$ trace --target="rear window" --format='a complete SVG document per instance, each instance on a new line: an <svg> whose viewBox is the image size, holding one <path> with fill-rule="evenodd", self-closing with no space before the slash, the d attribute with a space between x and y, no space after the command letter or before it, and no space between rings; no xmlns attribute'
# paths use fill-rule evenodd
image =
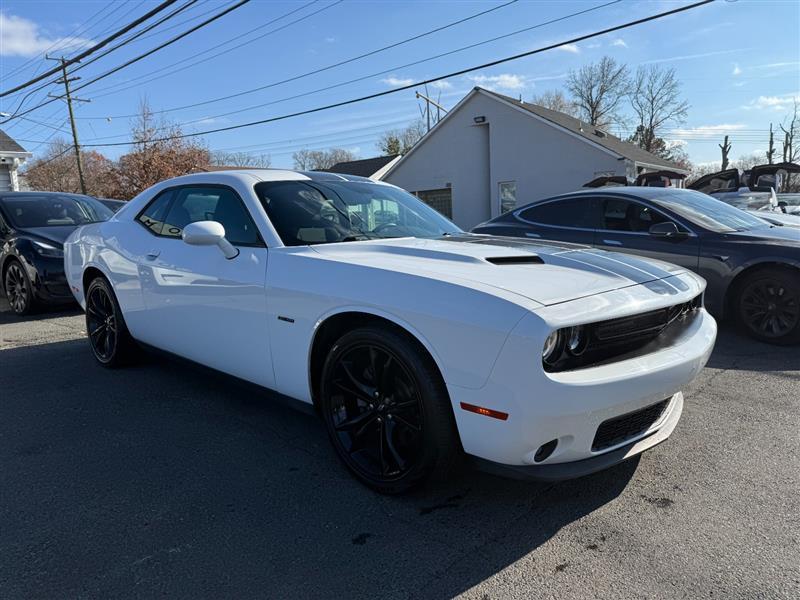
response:
<svg viewBox="0 0 800 600"><path fill-rule="evenodd" d="M76 196L53 194L43 194L39 195L28 195L16 197L5 197L0 202L8 219L15 228L32 228L56 226L77 226L107 220L113 216L113 212L95 199L83 196Z"/></svg>

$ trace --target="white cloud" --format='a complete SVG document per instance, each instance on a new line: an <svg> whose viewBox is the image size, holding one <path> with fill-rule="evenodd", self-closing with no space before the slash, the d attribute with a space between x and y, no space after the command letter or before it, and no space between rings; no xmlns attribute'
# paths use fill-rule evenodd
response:
<svg viewBox="0 0 800 600"><path fill-rule="evenodd" d="M337 40L337 38L333 37L327 37L323 40L327 43L335 43Z"/></svg>
<svg viewBox="0 0 800 600"><path fill-rule="evenodd" d="M727 54L736 53L753 49L751 48L738 48L734 49L716 51L687 55L682 55L662 58L645 61L638 64L643 65L685 60L689 60Z"/></svg>
<svg viewBox="0 0 800 600"><path fill-rule="evenodd" d="M449 90L454 86L448 82L443 80L439 80L429 84L432 88L440 90Z"/></svg>
<svg viewBox="0 0 800 600"><path fill-rule="evenodd" d="M384 83L390 86L405 86L413 84L415 80L411 78L399 78L392 76L380 80Z"/></svg>
<svg viewBox="0 0 800 600"><path fill-rule="evenodd" d="M611 42L611 46L618 47L627 48L628 46L626 42L621 38L616 38Z"/></svg>
<svg viewBox="0 0 800 600"><path fill-rule="evenodd" d="M576 44L565 44L557 47L558 50L560 50L571 53L576 54L580 53L580 50Z"/></svg>
<svg viewBox="0 0 800 600"><path fill-rule="evenodd" d="M742 73L742 69L740 67L738 63L733 63L733 69L732 74L733 76L737 76L741 74Z"/></svg>
<svg viewBox="0 0 800 600"><path fill-rule="evenodd" d="M595 42L591 42L593 43L588 43L586 44L586 48L593 49L599 48L603 45L602 44Z"/></svg>
<svg viewBox="0 0 800 600"><path fill-rule="evenodd" d="M800 93L794 94L790 93L776 96L760 96L740 108L746 110L769 110L784 111L790 109L795 101L800 102Z"/></svg>
<svg viewBox="0 0 800 600"><path fill-rule="evenodd" d="M89 46L94 43L91 39L76 37L52 37L42 33L36 23L25 18L0 12L0 55L9 56L32 57L50 51L72 49Z"/></svg>
<svg viewBox="0 0 800 600"><path fill-rule="evenodd" d="M526 88L526 80L524 76L513 74L502 74L495 76L478 75L469 77L475 84L486 88L492 90L518 91Z"/></svg>
<svg viewBox="0 0 800 600"><path fill-rule="evenodd" d="M739 123L731 124L727 124L704 125L688 128L675 129L670 135L679 137L708 138L717 137L722 134L730 132L744 129L746 125Z"/></svg>

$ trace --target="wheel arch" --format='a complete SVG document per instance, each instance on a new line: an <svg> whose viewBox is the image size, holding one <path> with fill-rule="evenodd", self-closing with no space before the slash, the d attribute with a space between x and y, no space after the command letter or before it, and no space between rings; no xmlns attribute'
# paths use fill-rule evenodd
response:
<svg viewBox="0 0 800 600"><path fill-rule="evenodd" d="M737 272L726 288L723 303L724 317L730 317L735 314L733 303L738 289L745 280L752 274L761 270L772 268L778 268L793 271L800 276L800 262L790 261L774 258L764 258L754 262L750 263L741 267Z"/></svg>
<svg viewBox="0 0 800 600"><path fill-rule="evenodd" d="M109 277L98 266L91 264L86 266L81 276L82 292L85 299L86 295L86 291L92 280L99 276L110 282Z"/></svg>
<svg viewBox="0 0 800 600"><path fill-rule="evenodd" d="M427 340L411 326L392 315L385 314L375 311L358 308L348 308L326 315L319 320L314 330L309 349L308 367L309 389L313 405L317 410L319 405L319 385L325 358L336 341L347 331L366 325L379 325L391 328L405 336L415 344L434 365L444 384L445 380L441 362Z"/></svg>

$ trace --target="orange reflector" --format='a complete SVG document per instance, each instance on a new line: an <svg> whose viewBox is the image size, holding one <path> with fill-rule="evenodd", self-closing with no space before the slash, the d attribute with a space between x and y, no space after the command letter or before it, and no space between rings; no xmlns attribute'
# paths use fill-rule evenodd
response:
<svg viewBox="0 0 800 600"><path fill-rule="evenodd" d="M460 405L462 409L471 412L485 416L495 418L503 421L507 420L509 415L506 413L478 406L472 405L467 403L461 402Z"/></svg>

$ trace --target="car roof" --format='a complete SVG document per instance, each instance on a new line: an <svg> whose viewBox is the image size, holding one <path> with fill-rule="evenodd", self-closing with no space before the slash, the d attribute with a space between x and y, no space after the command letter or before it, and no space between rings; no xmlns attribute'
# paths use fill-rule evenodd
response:
<svg viewBox="0 0 800 600"><path fill-rule="evenodd" d="M606 186L608 187L596 188L582 189L532 202L531 204L538 204L545 201L587 195L593 196L600 195L628 196L635 198L650 199L663 198L666 196L680 196L686 194L697 194L702 192L680 188L669 187L626 186Z"/></svg>
<svg viewBox="0 0 800 600"><path fill-rule="evenodd" d="M91 198L91 196L66 192L40 191L26 191L24 192L0 192L0 200L9 199L23 199L30 198L28 199L38 198L43 196L64 197L70 197Z"/></svg>
<svg viewBox="0 0 800 600"><path fill-rule="evenodd" d="M343 181L366 182L378 185L391 185L386 183L359 176L319 171L304 171L284 169L262 168L252 169L234 169L193 173L162 181L160 184L179 185L185 185L195 183L210 183L214 182L221 183L237 180L248 185L260 182L283 181Z"/></svg>

